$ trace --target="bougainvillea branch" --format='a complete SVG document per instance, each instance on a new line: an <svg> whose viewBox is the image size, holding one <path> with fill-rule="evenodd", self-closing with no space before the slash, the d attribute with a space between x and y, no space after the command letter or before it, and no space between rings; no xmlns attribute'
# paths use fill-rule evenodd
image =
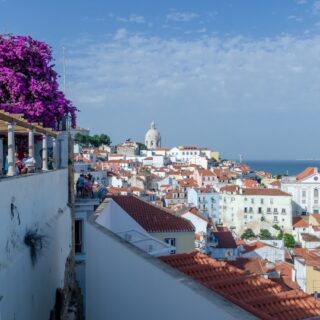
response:
<svg viewBox="0 0 320 320"><path fill-rule="evenodd" d="M65 116L70 116L73 128L76 123L76 116L77 108L65 97L63 92L59 90L57 79L58 75L53 69L51 48L46 43L35 40L27 36L0 35L0 109L12 113L18 113L23 114L26 119L31 122L42 122L45 127L50 127L57 130L59 124Z"/></svg>

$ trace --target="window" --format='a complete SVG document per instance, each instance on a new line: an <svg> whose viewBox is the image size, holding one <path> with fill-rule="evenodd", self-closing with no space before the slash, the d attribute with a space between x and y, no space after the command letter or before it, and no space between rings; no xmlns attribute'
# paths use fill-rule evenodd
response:
<svg viewBox="0 0 320 320"><path fill-rule="evenodd" d="M305 198L306 196L306 190L303 190L302 193L302 197Z"/></svg>
<svg viewBox="0 0 320 320"><path fill-rule="evenodd" d="M249 212L247 211L247 207L245 207L244 210L245 213Z"/></svg>
<svg viewBox="0 0 320 320"><path fill-rule="evenodd" d="M253 208L251 206L249 209L249 212L253 212Z"/></svg>
<svg viewBox="0 0 320 320"><path fill-rule="evenodd" d="M165 242L170 245L174 247L176 247L176 239L174 238L165 238L164 241ZM176 249L172 250L171 251L171 252L169 253L174 254L176 253Z"/></svg>
<svg viewBox="0 0 320 320"><path fill-rule="evenodd" d="M318 189L314 189L314 198L317 199L319 198L319 193Z"/></svg>
<svg viewBox="0 0 320 320"><path fill-rule="evenodd" d="M255 199L251 198L251 203L254 204L254 200Z"/></svg>
<svg viewBox="0 0 320 320"><path fill-rule="evenodd" d="M278 212L277 208L274 208L274 213L277 214L278 214Z"/></svg>
<svg viewBox="0 0 320 320"><path fill-rule="evenodd" d="M260 200L261 205L262 204L264 203L264 199L262 197Z"/></svg>
<svg viewBox="0 0 320 320"><path fill-rule="evenodd" d="M271 208L267 208L267 213L271 213Z"/></svg>
<svg viewBox="0 0 320 320"><path fill-rule="evenodd" d="M273 204L273 198L270 198L270 204Z"/></svg>
<svg viewBox="0 0 320 320"><path fill-rule="evenodd" d="M286 209L284 208L283 207L281 213L284 214L286 214Z"/></svg>
<svg viewBox="0 0 320 320"><path fill-rule="evenodd" d="M261 215L262 211L262 207L259 207L258 209L258 213L260 213Z"/></svg>
<svg viewBox="0 0 320 320"><path fill-rule="evenodd" d="M278 222L278 217L276 216L272 217L274 218L274 222Z"/></svg>
<svg viewBox="0 0 320 320"><path fill-rule="evenodd" d="M83 253L83 220L75 220L75 252L78 253Z"/></svg>

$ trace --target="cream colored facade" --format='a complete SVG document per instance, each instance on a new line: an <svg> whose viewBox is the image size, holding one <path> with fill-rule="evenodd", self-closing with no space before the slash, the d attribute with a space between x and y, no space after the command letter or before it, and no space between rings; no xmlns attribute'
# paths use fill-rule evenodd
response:
<svg viewBox="0 0 320 320"><path fill-rule="evenodd" d="M212 151L211 154L211 158L217 161L221 160L220 159L220 152L214 151Z"/></svg>
<svg viewBox="0 0 320 320"><path fill-rule="evenodd" d="M171 232L155 233L151 233L150 231L150 235L151 235L155 238L162 241L167 242L166 239L175 239L175 243L176 251L175 253L189 253L194 251L195 247L195 233L193 232Z"/></svg>
<svg viewBox="0 0 320 320"><path fill-rule="evenodd" d="M308 265L306 267L306 293L311 294L313 294L315 291L320 292L320 265L317 270L316 267Z"/></svg>

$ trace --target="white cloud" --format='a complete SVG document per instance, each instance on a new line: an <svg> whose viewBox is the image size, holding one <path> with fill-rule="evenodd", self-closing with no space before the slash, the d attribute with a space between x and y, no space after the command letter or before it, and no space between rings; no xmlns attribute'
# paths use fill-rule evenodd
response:
<svg viewBox="0 0 320 320"><path fill-rule="evenodd" d="M114 40L119 40L124 39L127 35L127 30L124 28L120 28L122 29L118 29L115 34L114 36Z"/></svg>
<svg viewBox="0 0 320 320"><path fill-rule="evenodd" d="M141 23L146 23L146 21L144 17L140 15L132 14L130 14L130 16L126 18L121 17L117 17L117 20L123 22Z"/></svg>
<svg viewBox="0 0 320 320"><path fill-rule="evenodd" d="M184 12L172 11L167 15L167 19L170 20L178 22L187 22L195 19L199 17L199 15L195 13L191 12Z"/></svg>
<svg viewBox="0 0 320 320"><path fill-rule="evenodd" d="M309 0L296 0L296 3L300 5L306 4L308 1Z"/></svg>
<svg viewBox="0 0 320 320"><path fill-rule="evenodd" d="M304 20L300 17L298 17L294 15L290 15L289 17L288 15L288 20L292 20L297 22L301 22Z"/></svg>
<svg viewBox="0 0 320 320"><path fill-rule="evenodd" d="M314 13L320 13L320 0L316 0L318 1L315 1L313 5L313 9Z"/></svg>
<svg viewBox="0 0 320 320"><path fill-rule="evenodd" d="M68 67L70 76L69 91L72 99L83 112L79 116L95 119L91 126L103 130L106 125L110 133L118 139L127 138L122 134L125 126L127 136L141 136L147 123L154 118L162 123L163 137L172 144L195 143L207 145L214 142L213 146L223 151L230 151L227 146L232 144L234 152L244 153L249 148L259 150L266 144L265 152L267 157L278 146L277 155L289 156L290 151L282 146L295 142L293 148L298 152L299 148L308 148L302 141L299 145L299 140L305 135L299 134L305 129L301 119L309 113L318 112L320 97L320 36L301 38L286 36L254 41L239 37L224 39L206 36L192 40L169 39L132 34L128 34L127 29L119 29L113 37L73 48L70 52ZM319 116L308 116L311 122Z"/></svg>

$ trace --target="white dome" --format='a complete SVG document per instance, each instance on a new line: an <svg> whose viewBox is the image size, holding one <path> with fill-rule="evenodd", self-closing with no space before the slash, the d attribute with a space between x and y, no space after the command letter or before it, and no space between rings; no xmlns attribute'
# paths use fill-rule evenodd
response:
<svg viewBox="0 0 320 320"><path fill-rule="evenodd" d="M147 132L145 136L145 144L148 149L155 149L160 147L161 145L161 136L158 130L157 130L154 122L151 122L150 128Z"/></svg>

